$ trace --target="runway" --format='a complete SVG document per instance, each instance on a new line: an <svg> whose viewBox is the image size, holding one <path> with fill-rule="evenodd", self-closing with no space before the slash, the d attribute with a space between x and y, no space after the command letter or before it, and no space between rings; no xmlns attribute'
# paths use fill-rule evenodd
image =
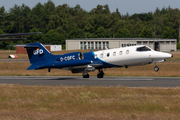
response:
<svg viewBox="0 0 180 120"><path fill-rule="evenodd" d="M12 84L29 85L33 85L52 86L57 86L61 85L70 86L111 86L117 86L136 87L180 87L180 77L109 77L99 78L101 79L91 76L90 78L86 79L82 78L82 76L0 76L0 84L4 84L2 83L8 84Z"/></svg>

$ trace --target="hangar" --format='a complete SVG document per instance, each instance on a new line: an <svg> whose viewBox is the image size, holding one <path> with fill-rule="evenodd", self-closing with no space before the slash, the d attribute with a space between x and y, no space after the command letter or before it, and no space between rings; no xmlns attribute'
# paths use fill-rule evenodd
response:
<svg viewBox="0 0 180 120"><path fill-rule="evenodd" d="M142 45L146 45L153 49L157 51L176 51L176 39L167 39L149 38L87 38L85 39L67 39L66 42L66 50L86 49L106 49L106 47L111 49L112 48L126 47L131 46Z"/></svg>

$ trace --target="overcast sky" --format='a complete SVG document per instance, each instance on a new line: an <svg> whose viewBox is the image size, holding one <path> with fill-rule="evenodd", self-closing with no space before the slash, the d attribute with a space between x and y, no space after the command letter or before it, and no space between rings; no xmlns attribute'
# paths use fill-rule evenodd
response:
<svg viewBox="0 0 180 120"><path fill-rule="evenodd" d="M131 15L135 13L141 13L154 12L157 7L160 9L164 8L162 7L166 7L170 6L172 8L176 8L180 9L180 0L52 0L55 4L55 6L61 5L65 3L69 5L71 7L75 7L78 3L84 10L89 11L96 7L98 4L103 5L108 4L111 12L117 11L116 10L116 8L118 8L120 13L122 14L126 14L127 12ZM0 7L4 6L7 12L10 10L8 9L12 7L16 4L20 6L23 4L21 3L23 3L31 8L32 8L39 2L43 4L47 2L49 0L0 0Z"/></svg>

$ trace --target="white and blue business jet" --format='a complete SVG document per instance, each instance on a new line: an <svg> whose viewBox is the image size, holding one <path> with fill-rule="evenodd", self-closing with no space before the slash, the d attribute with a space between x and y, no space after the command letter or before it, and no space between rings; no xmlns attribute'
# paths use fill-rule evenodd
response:
<svg viewBox="0 0 180 120"><path fill-rule="evenodd" d="M85 53L77 52L69 53L61 55L54 55L49 52L42 44L37 42L38 43L34 43L26 45L25 47L27 50L29 58L31 65L27 70L30 70L35 69L35 70L48 68L49 73L51 69L56 68L65 70L69 70L73 73L82 73L84 79L85 78L89 78L89 76L88 72L92 72L96 69L100 70L99 71L97 75L98 78L103 78L104 74L103 69L105 68L120 67L124 67L144 65L155 63L154 71L155 69L156 73L159 69L159 67L155 64L158 62L162 62L169 58L172 58L173 56L172 54L161 52L155 51L147 46L144 45L127 47L110 49L93 52L89 52Z"/></svg>

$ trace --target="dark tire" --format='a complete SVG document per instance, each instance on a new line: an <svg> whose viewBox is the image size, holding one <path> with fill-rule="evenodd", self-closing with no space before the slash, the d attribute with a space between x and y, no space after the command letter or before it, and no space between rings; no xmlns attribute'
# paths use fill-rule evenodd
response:
<svg viewBox="0 0 180 120"><path fill-rule="evenodd" d="M103 74L97 74L97 78L103 78Z"/></svg>
<svg viewBox="0 0 180 120"><path fill-rule="evenodd" d="M159 67L157 66L154 67L155 72L158 72L159 71Z"/></svg>
<svg viewBox="0 0 180 120"><path fill-rule="evenodd" d="M89 74L85 75L83 75L83 78L89 78Z"/></svg>

